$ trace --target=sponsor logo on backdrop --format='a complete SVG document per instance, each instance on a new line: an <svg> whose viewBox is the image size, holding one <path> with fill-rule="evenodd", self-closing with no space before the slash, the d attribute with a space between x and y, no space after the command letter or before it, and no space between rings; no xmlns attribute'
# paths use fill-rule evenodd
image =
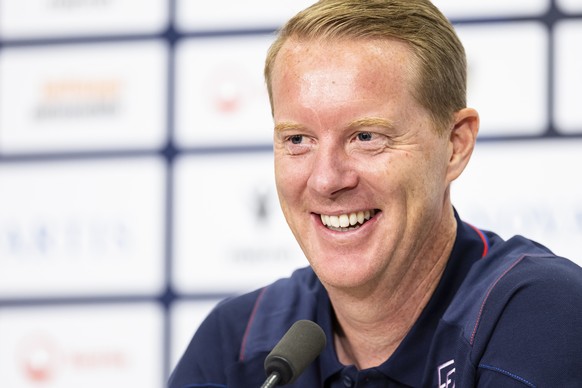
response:
<svg viewBox="0 0 582 388"><path fill-rule="evenodd" d="M232 262L238 264L281 263L287 263L296 260L297 256L296 252L285 246L263 247L256 246L250 247L251 246L241 247L239 246L232 249L230 256L232 258Z"/></svg>
<svg viewBox="0 0 582 388"><path fill-rule="evenodd" d="M252 87L249 80L249 76L245 74L240 67L233 65L232 66L224 65L218 67L211 72L206 83L206 89L210 96L214 110L220 114L229 115L234 114L243 109L245 104L248 100Z"/></svg>
<svg viewBox="0 0 582 388"><path fill-rule="evenodd" d="M563 209L555 209L543 203L536 203L538 204L527 206L521 206L514 204L497 204L496 209L485 209L478 206L474 206L464 212L466 218L482 224L491 226L491 228L497 230L501 233L512 233L516 231L526 236L536 234L534 235L548 236L565 234L574 236L582 234L582 207L576 207L574 206Z"/></svg>
<svg viewBox="0 0 582 388"><path fill-rule="evenodd" d="M277 241L272 239L272 235L269 234L275 223L281 219L275 220L275 210L278 206L278 202L275 191L270 187L261 186L260 184L255 184L248 195L250 199L247 203L246 207L249 220L254 220L248 224L254 225L256 236L267 236L265 244L249 246L234 246L231 252L231 257L233 262L241 264L249 264L265 262L289 262L295 259L297 255L296 251L290 249L289 245L285 243L281 240ZM276 243L270 245L268 242Z"/></svg>
<svg viewBox="0 0 582 388"><path fill-rule="evenodd" d="M38 120L94 118L116 116L120 110L120 100L122 88L122 82L118 79L98 79L94 80L80 79L49 80L40 86L38 103L34 108L33 117Z"/></svg>
<svg viewBox="0 0 582 388"><path fill-rule="evenodd" d="M57 371L58 365L60 361L60 355L56 345L48 336L42 335L35 335L34 337L28 338L22 341L18 350L18 359L21 371L27 380L37 382L47 382L53 379Z"/></svg>
<svg viewBox="0 0 582 388"><path fill-rule="evenodd" d="M132 240L130 229L123 221L111 218L93 218L89 219L64 217L57 219L39 219L29 223L19 222L15 220L3 220L0 224L0 258L28 258L32 257L40 259L53 258L67 258L78 260L84 258L97 256L104 259L111 257L119 258L125 256L131 250Z"/></svg>
<svg viewBox="0 0 582 388"><path fill-rule="evenodd" d="M255 220L255 224L262 226L268 226L271 220L272 216L272 204L275 200L274 195L269 188L263 188L256 186L252 195L252 207L249 209L251 213L251 217Z"/></svg>
<svg viewBox="0 0 582 388"><path fill-rule="evenodd" d="M23 337L16 350L17 364L24 380L34 383L51 383L63 374L74 374L90 372L92 373L118 371L126 369L129 364L129 355L123 350L108 346L102 348L78 346L74 348L60 344L48 334L40 334L36 333Z"/></svg>
<svg viewBox="0 0 582 388"><path fill-rule="evenodd" d="M48 0L46 3L47 8L54 9L77 9L83 7L98 7L109 6L112 2L112 0Z"/></svg>

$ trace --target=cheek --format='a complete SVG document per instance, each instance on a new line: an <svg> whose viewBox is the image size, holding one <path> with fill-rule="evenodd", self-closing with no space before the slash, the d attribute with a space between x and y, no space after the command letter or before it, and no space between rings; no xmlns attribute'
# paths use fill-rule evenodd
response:
<svg viewBox="0 0 582 388"><path fill-rule="evenodd" d="M412 201L416 202L415 198L425 198L430 195L434 190L434 182L438 179L436 170L431 161L427 159L422 155L418 155L411 153L401 153L396 155L392 155L381 163L376 164L373 169L370 163L366 174L368 182L375 187L378 192L383 196L385 200L396 203L401 203L399 199L406 202Z"/></svg>
<svg viewBox="0 0 582 388"><path fill-rule="evenodd" d="M357 171L361 177L366 177L366 180L383 191L398 191L398 188L407 185L414 175L415 167L413 159L410 154L394 152L394 153L379 155L372 160L368 159L359 161Z"/></svg>
<svg viewBox="0 0 582 388"><path fill-rule="evenodd" d="M291 163L275 159L275 179L277 190L281 204L285 207L286 205L291 204L297 201L302 190L304 177L302 176L301 169Z"/></svg>
<svg viewBox="0 0 582 388"><path fill-rule="evenodd" d="M422 162L418 167L417 185L422 192L427 198L439 200L446 188L446 163L439 154L432 154L424 160Z"/></svg>

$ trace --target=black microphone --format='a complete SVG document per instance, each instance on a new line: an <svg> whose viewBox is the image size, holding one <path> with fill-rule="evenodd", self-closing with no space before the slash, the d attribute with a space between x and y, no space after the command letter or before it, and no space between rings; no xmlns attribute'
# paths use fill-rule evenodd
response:
<svg viewBox="0 0 582 388"><path fill-rule="evenodd" d="M269 354L266 358L264 363L265 371L268 376L261 388L269 388L294 382L304 370L321 352L325 346L326 342L326 337L324 332L320 326L313 322L308 320L300 320L295 322Z"/></svg>

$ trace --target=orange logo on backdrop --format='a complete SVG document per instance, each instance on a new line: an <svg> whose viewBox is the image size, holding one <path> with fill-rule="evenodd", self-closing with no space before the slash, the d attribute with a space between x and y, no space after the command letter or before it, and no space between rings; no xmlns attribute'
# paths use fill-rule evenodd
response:
<svg viewBox="0 0 582 388"><path fill-rule="evenodd" d="M123 85L121 81L116 79L98 79L94 80L74 79L67 79L63 80L58 80L48 81L40 85L39 96L39 102L35 108L33 115L36 119L67 119L101 117L108 117L116 115L119 111L120 106L119 102Z"/></svg>
<svg viewBox="0 0 582 388"><path fill-rule="evenodd" d="M115 79L105 79L103 80L68 80L50 81L42 85L42 97L45 102L50 102L61 101L65 99L102 100L110 100L118 97L121 87L120 81Z"/></svg>

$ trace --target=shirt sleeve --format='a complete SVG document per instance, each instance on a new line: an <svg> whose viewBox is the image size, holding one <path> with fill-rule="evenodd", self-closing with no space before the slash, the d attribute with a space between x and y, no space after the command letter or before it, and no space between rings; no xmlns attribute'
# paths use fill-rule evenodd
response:
<svg viewBox="0 0 582 388"><path fill-rule="evenodd" d="M488 333L488 337L479 340L486 343L482 357L477 362L477 377L478 387L582 387L582 269L570 262L556 258L548 266L546 262L532 260L526 265L507 275L499 289L494 291L498 295L504 295L501 303L494 303L484 308L483 319L488 320L487 315L497 317L483 324L492 328ZM491 298L496 299L492 292Z"/></svg>
<svg viewBox="0 0 582 388"><path fill-rule="evenodd" d="M237 363L243 337L258 291L222 302L207 316L196 332L170 377L168 383L168 388L183 388L193 386L204 388L213 388L226 387L226 378L225 371L228 366Z"/></svg>

